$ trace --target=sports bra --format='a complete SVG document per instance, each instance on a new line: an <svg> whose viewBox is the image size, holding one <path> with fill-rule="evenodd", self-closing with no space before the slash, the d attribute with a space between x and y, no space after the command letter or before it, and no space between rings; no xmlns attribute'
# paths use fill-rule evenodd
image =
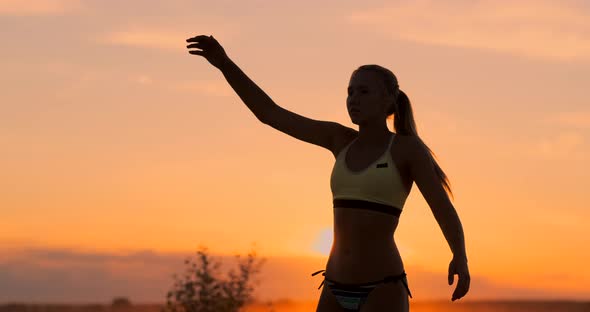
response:
<svg viewBox="0 0 590 312"><path fill-rule="evenodd" d="M347 166L345 161L348 149L356 139L352 140L349 144L340 151L336 158L331 175L330 185L333 196L333 208L354 208L372 210L393 215L399 217L408 195L404 187L398 170L391 156L390 150L394 138L396 134L394 132L391 137L387 148L383 154L366 168L357 172L351 171Z"/></svg>

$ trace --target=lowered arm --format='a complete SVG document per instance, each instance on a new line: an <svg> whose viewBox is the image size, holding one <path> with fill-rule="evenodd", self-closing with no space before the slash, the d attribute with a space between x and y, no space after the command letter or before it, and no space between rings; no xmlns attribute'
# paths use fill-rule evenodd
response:
<svg viewBox="0 0 590 312"><path fill-rule="evenodd" d="M456 210L451 202L436 173L434 164L431 159L429 151L419 142L417 137L409 136L410 168L411 174L419 189L429 206L446 239L455 258L460 258L467 259L464 236L462 225Z"/></svg>

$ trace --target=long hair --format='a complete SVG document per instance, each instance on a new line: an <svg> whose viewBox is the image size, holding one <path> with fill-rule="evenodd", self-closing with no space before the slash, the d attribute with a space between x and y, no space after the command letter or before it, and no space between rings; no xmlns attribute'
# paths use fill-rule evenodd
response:
<svg viewBox="0 0 590 312"><path fill-rule="evenodd" d="M353 75L360 70L371 70L377 72L384 80L387 94L394 94L395 100L387 111L388 115L388 120L391 115L394 115L393 125L396 133L407 135L416 136L421 144L428 150L430 158L434 166L438 178L443 187L448 193L454 199L448 178L444 172L437 163L435 154L423 141L418 135L416 126L410 101L408 97L399 87L398 81L393 72L386 68L375 64L369 64L358 67L353 73Z"/></svg>

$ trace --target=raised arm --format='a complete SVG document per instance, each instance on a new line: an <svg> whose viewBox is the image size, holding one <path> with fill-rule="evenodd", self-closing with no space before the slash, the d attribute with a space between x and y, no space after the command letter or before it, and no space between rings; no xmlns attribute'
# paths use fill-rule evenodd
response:
<svg viewBox="0 0 590 312"><path fill-rule="evenodd" d="M332 151L337 137L352 130L336 122L316 120L308 118L285 109L279 106L238 67L233 61L229 60L226 64L220 68L222 72L228 82L242 100L261 122L292 137L305 142L320 146Z"/></svg>
<svg viewBox="0 0 590 312"><path fill-rule="evenodd" d="M204 56L212 64L222 72L226 80L246 105L260 121L297 139L334 151L334 144L337 137L354 130L335 122L315 120L297 114L280 107L229 58L219 43L211 36L198 36L187 40L189 42L198 42L187 46L189 48L200 48L204 51L190 51L190 53Z"/></svg>

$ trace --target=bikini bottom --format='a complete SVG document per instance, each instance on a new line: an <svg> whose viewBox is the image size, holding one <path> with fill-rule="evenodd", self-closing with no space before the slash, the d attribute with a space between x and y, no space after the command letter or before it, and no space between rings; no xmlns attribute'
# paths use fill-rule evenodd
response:
<svg viewBox="0 0 590 312"><path fill-rule="evenodd" d="M360 311L361 306L365 303L368 296L371 291L378 286L383 283L395 282L401 280L411 299L412 296L408 286L405 270L401 275L390 275L385 277L381 280L371 282L352 284L347 284L336 282L325 277L325 270L321 270L312 274L313 277L321 272L323 272L324 279L318 288L319 289L323 286L324 282L329 286L329 290L333 293L340 305L347 311Z"/></svg>

